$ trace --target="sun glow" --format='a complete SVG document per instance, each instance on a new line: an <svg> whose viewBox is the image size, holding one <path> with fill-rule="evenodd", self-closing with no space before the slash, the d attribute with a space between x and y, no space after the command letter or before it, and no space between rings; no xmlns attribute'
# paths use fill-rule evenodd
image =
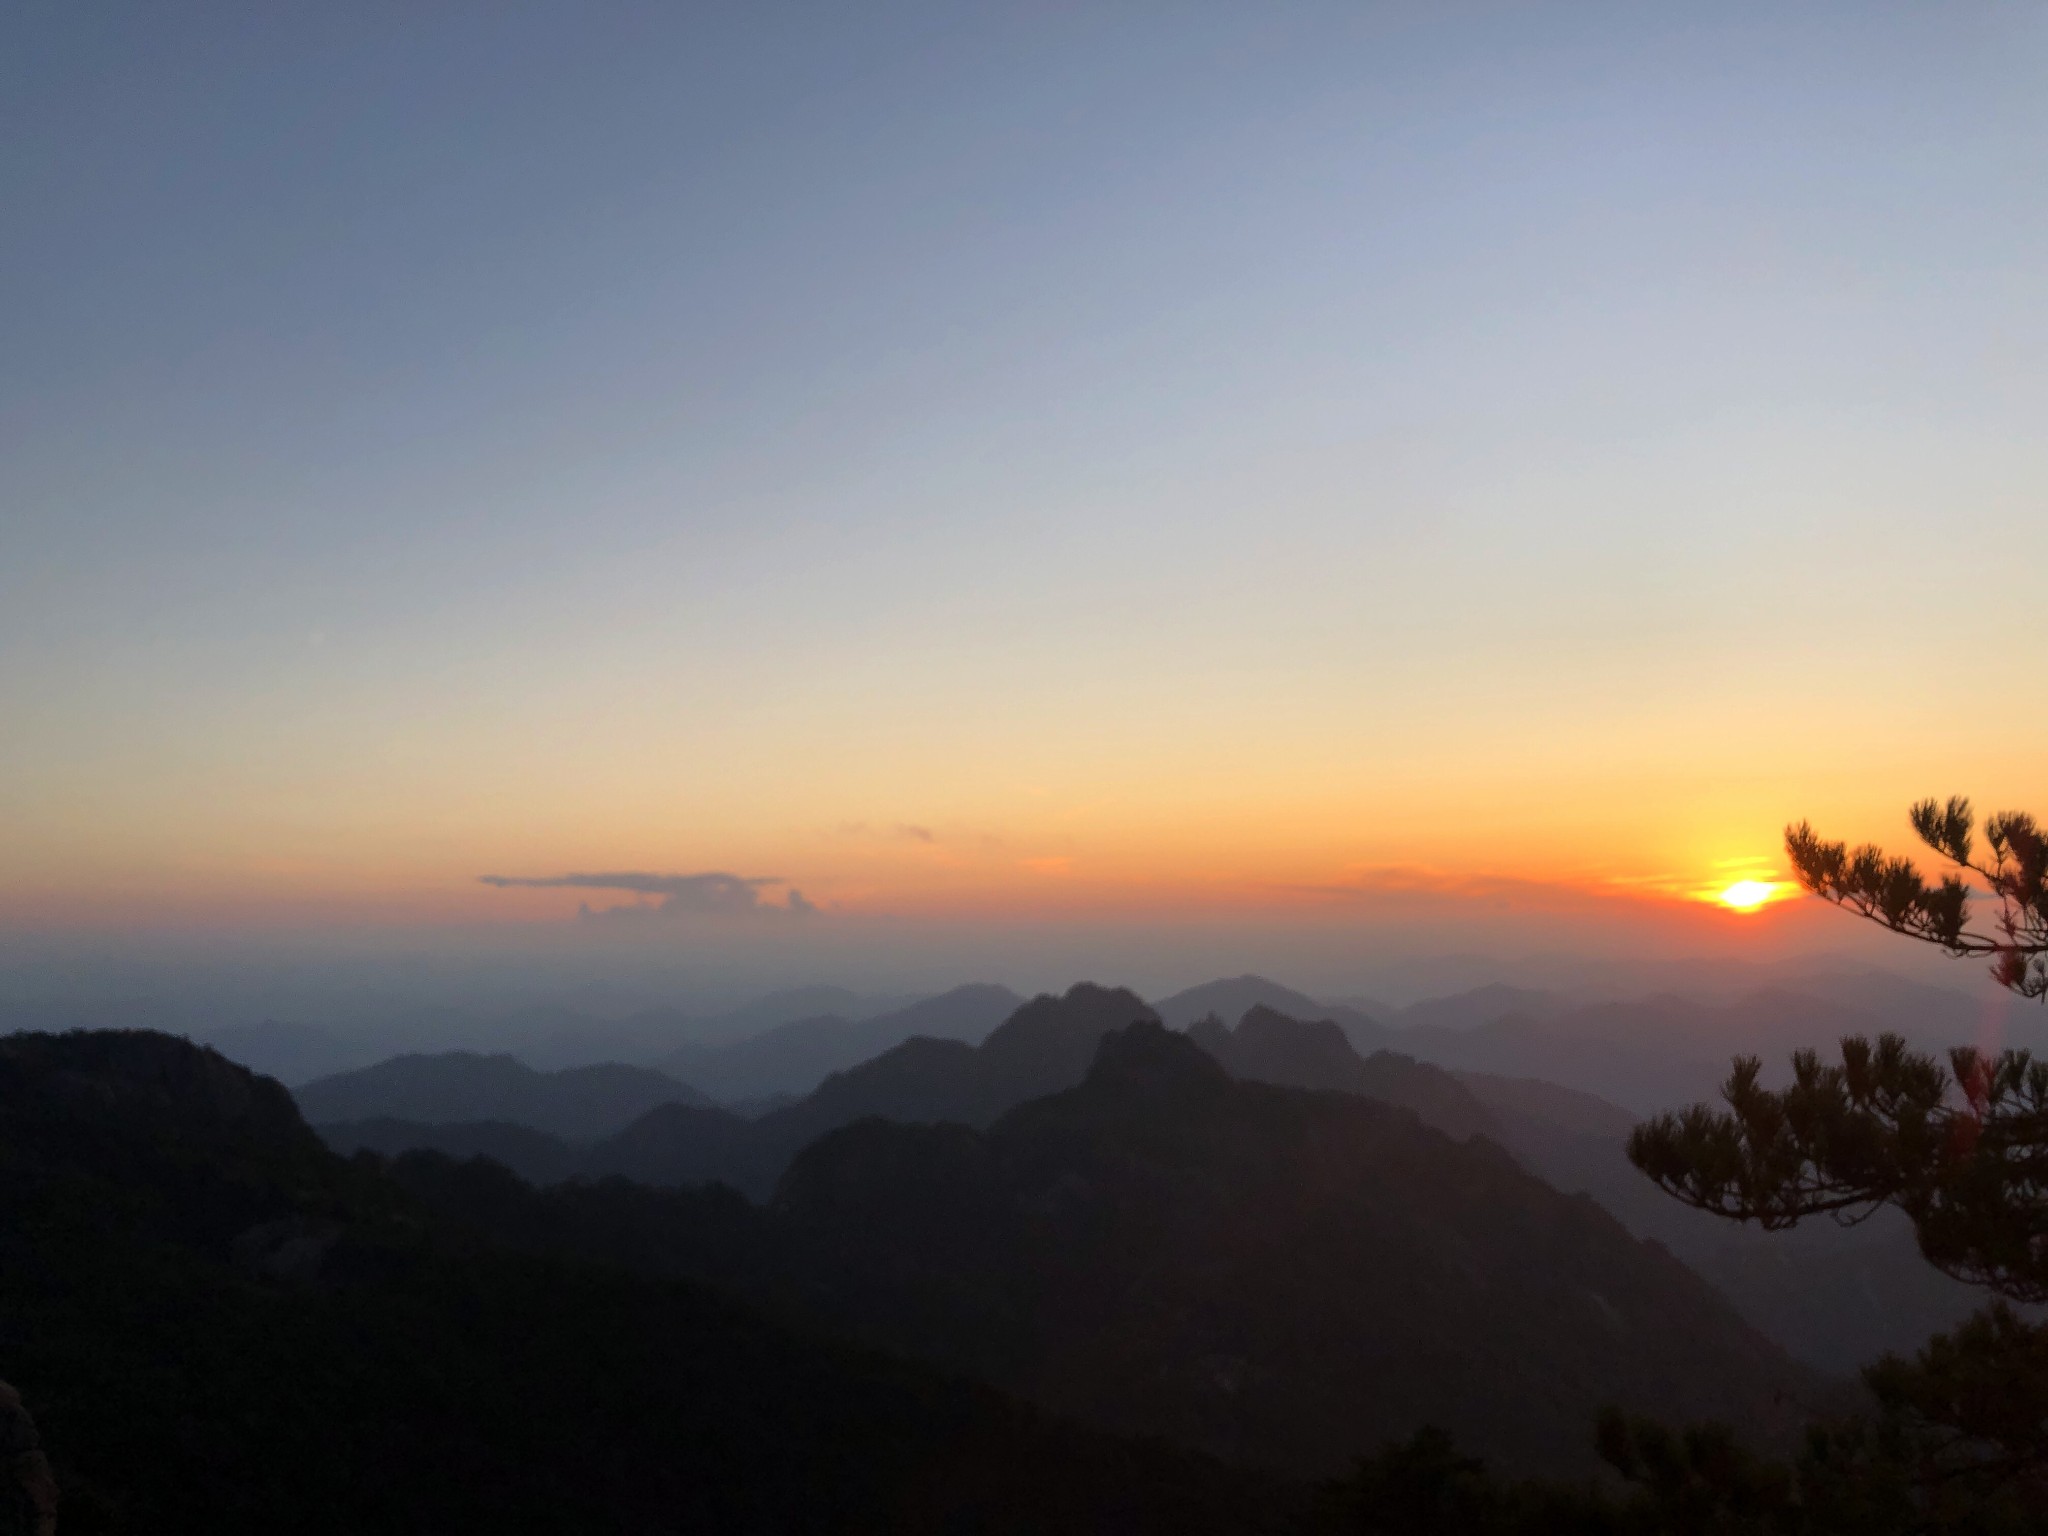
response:
<svg viewBox="0 0 2048 1536"><path fill-rule="evenodd" d="M1734 883L1716 893L1714 899L1724 906L1736 911L1753 912L1777 897L1780 882L1745 879Z"/></svg>

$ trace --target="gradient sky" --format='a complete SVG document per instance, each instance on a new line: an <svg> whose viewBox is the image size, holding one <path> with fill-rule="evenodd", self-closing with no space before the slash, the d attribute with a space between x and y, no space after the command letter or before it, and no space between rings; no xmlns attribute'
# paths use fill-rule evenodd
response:
<svg viewBox="0 0 2048 1536"><path fill-rule="evenodd" d="M2048 494L2048 14L2037 6L145 6L28 2L0 23L0 926L554 922L594 906L712 895L478 880L723 872L842 915L1316 911L1394 891L1684 894L1775 868L1787 819L1898 842L1910 799L1953 792L2048 812L2048 644L2039 595Z"/></svg>

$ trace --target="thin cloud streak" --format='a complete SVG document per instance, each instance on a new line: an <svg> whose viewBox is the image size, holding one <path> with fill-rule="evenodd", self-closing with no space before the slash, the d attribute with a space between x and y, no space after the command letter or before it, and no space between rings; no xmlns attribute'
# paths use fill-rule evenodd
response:
<svg viewBox="0 0 2048 1536"><path fill-rule="evenodd" d="M653 911L668 914L727 915L766 912L809 914L819 910L783 877L745 877L718 871L671 875L640 870L536 876L482 875L478 882L497 888L560 888L625 892L663 898ZM651 910L640 905L595 909L583 906L583 915L593 917L644 913ZM782 905L762 901L763 890L787 886Z"/></svg>
<svg viewBox="0 0 2048 1536"><path fill-rule="evenodd" d="M1693 892L1664 877L1637 879L1540 879L1527 877L1449 872L1411 866L1390 866L1357 871L1343 879L1327 882L1273 884L1261 887L1267 891L1338 901L1373 901L1401 897L1439 898L1541 906L1561 903L1669 901L1696 899Z"/></svg>

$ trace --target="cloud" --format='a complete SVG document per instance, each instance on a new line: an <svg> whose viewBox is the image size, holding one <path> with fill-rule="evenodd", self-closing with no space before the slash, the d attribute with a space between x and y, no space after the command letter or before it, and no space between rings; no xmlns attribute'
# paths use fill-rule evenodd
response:
<svg viewBox="0 0 2048 1536"><path fill-rule="evenodd" d="M1326 883L1275 884L1263 888L1279 893L1355 903L1396 903L1452 901L1498 908L1553 909L1612 908L1616 902L1638 907L1646 903L1693 903L1699 894L1693 887L1664 876L1604 878L1552 879L1441 871L1415 866L1383 866L1354 869L1346 877Z"/></svg>
<svg viewBox="0 0 2048 1536"><path fill-rule="evenodd" d="M911 842L935 846L944 841L934 829L924 824L900 822L883 827L864 821L842 822L837 829L840 835L876 839L884 841Z"/></svg>
<svg viewBox="0 0 2048 1536"><path fill-rule="evenodd" d="M815 913L818 909L782 877L744 877L724 872L681 874L625 871L534 876L483 875L479 882L497 888L562 888L626 892L662 898L653 909L640 904L602 909L583 908L586 916L644 913L651 910L669 914L744 914L760 912ZM763 890L786 886L786 895L780 905L761 900Z"/></svg>

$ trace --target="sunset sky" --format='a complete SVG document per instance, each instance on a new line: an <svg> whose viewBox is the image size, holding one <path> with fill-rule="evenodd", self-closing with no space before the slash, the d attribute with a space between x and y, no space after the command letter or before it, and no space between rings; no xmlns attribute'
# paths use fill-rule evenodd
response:
<svg viewBox="0 0 2048 1536"><path fill-rule="evenodd" d="M2040 6L83 6L30 0L0 30L0 930L569 924L582 906L786 907L791 921L922 917L988 925L1062 917L1359 921L1420 891L1453 927L1463 904L1520 903L1619 920L1782 869L1784 823L1903 844L1905 805L1929 793L2048 811L2048 638L2039 603L2048 483L2048 20ZM1696 908L1701 936L1786 920Z"/></svg>

